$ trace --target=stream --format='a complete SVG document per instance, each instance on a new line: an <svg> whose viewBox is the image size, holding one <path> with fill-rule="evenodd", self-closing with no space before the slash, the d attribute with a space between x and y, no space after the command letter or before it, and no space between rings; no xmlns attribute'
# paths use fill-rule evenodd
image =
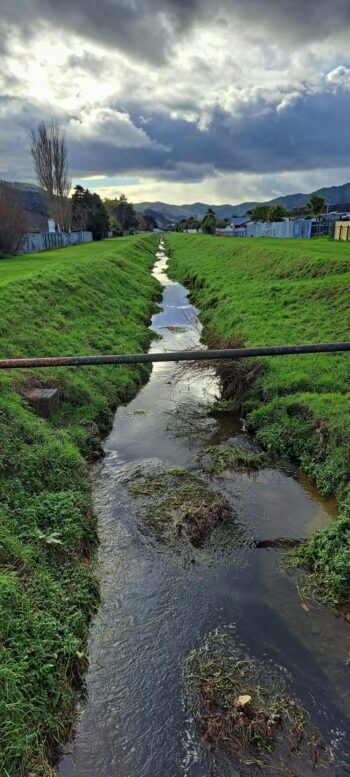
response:
<svg viewBox="0 0 350 777"><path fill-rule="evenodd" d="M212 550L202 563L183 564L164 547L156 544L140 528L140 520L128 486L141 475L179 465L197 472L196 453L207 446L224 444L246 450L255 450L255 444L234 414L208 414L208 406L220 393L213 369L167 363L155 363L149 380L132 402L117 409L112 430L105 442L105 457L96 472L95 505L99 518L100 544L97 565L102 600L90 631L90 664L86 679L87 697L79 712L74 740L68 744L57 771L60 777L211 777L210 768L200 753L193 724L183 696L183 663L194 648L201 647L212 630L233 627L250 655L278 668L288 680L294 695L307 710L333 752L336 771L328 773L344 776L350 772L350 722L349 669L345 664L350 647L350 628L329 608L301 600L292 575L287 575L280 566L284 544L307 537L315 529L331 522L337 509L333 500L322 498L304 474L290 464L261 470L254 474L233 472L222 478L213 478L210 484L230 501L241 528L254 542L228 544ZM153 272L164 288L162 310L153 316L151 327L163 340L154 340L151 351L200 348L201 327L196 310L189 302L187 289L166 277L167 258L162 240ZM228 777L241 774L236 765L225 767Z"/></svg>

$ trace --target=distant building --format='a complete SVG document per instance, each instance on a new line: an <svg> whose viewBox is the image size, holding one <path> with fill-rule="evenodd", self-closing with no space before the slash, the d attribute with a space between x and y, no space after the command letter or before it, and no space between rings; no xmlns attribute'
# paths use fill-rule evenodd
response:
<svg viewBox="0 0 350 777"><path fill-rule="evenodd" d="M328 205L326 211L321 215L328 220L336 221L343 220L350 220L350 203L339 203L337 204L332 204Z"/></svg>
<svg viewBox="0 0 350 777"><path fill-rule="evenodd" d="M335 240L350 241L350 220L341 221L336 221L335 225L334 238Z"/></svg>
<svg viewBox="0 0 350 777"><path fill-rule="evenodd" d="M243 216L239 217L232 217L228 225L228 227L236 229L240 229L245 228L250 221L251 220L249 216Z"/></svg>
<svg viewBox="0 0 350 777"><path fill-rule="evenodd" d="M233 237L242 237L246 236L246 232L247 226L250 222L250 217L246 216L245 217L232 217L230 221L225 228L216 228L216 234L222 236Z"/></svg>

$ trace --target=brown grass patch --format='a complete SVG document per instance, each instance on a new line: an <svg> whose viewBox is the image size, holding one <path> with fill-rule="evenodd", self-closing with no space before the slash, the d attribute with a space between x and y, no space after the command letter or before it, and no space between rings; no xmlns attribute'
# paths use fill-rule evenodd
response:
<svg viewBox="0 0 350 777"><path fill-rule="evenodd" d="M225 400L234 399L237 405L241 404L250 395L252 385L255 381L262 373L266 367L263 362L255 359L234 359L230 360L220 360L209 362L213 366L220 381L221 393L221 399ZM244 340L239 336L231 338L222 339L214 335L210 335L205 339L208 350L224 349L245 348Z"/></svg>

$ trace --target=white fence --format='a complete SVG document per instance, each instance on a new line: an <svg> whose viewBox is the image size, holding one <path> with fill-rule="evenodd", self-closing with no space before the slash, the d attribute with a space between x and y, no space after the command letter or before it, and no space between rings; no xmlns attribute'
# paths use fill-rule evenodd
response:
<svg viewBox="0 0 350 777"><path fill-rule="evenodd" d="M296 219L294 220L285 220L281 222L249 223L246 231L247 237L264 237L295 238L310 239L312 230L312 219Z"/></svg>
<svg viewBox="0 0 350 777"><path fill-rule="evenodd" d="M88 231L80 231L78 232L65 233L59 232L52 232L30 233L26 236L18 253L20 254L38 252L50 249L67 247L89 242L93 241L92 233Z"/></svg>
<svg viewBox="0 0 350 777"><path fill-rule="evenodd" d="M224 229L216 229L216 234L229 237L266 237L289 238L310 239L313 231L313 223L312 219L287 219L280 222L249 222L245 228L232 228L228 227Z"/></svg>

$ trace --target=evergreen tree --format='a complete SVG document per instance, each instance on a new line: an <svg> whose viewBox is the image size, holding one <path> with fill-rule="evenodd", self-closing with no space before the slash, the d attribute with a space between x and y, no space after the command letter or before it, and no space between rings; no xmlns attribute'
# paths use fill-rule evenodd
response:
<svg viewBox="0 0 350 777"><path fill-rule="evenodd" d="M137 217L133 203L129 202L123 193L119 198L105 200L105 205L110 215L111 219L115 219L120 225L122 230L122 234L128 234L132 229L137 228Z"/></svg>
<svg viewBox="0 0 350 777"><path fill-rule="evenodd" d="M269 207L270 206L261 204L262 205L257 205L251 212L251 218L253 222L266 222L268 219Z"/></svg>
<svg viewBox="0 0 350 777"><path fill-rule="evenodd" d="M308 210L313 214L317 220L323 211L324 211L326 203L324 198L316 194L312 194L309 198L307 205Z"/></svg>
<svg viewBox="0 0 350 777"><path fill-rule="evenodd" d="M102 239L107 235L109 228L109 216L106 208L100 197L96 192L92 194L89 190L77 185L72 198L72 221L73 229L92 232L94 241Z"/></svg>
<svg viewBox="0 0 350 777"><path fill-rule="evenodd" d="M215 234L216 223L216 219L215 212L210 208L208 208L207 212L204 217L202 221L202 230L204 233L211 234Z"/></svg>
<svg viewBox="0 0 350 777"><path fill-rule="evenodd" d="M268 213L267 220L270 222L279 222L284 220L288 215L286 208L281 204L277 203L268 209Z"/></svg>

